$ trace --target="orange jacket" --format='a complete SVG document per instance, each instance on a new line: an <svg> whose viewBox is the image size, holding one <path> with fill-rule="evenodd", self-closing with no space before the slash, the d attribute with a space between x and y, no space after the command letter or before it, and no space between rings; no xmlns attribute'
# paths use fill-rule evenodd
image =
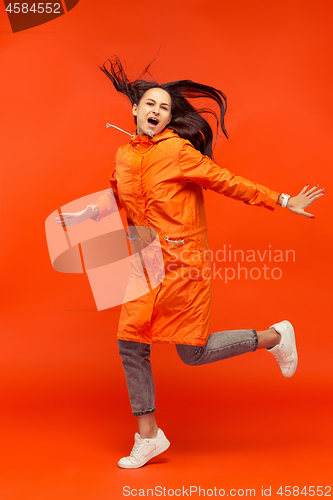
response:
<svg viewBox="0 0 333 500"><path fill-rule="evenodd" d="M237 175L218 165L195 149L190 142L179 137L175 132L167 128L152 138L146 135L137 135L127 144L119 148L116 154L114 171L109 182L119 209L124 207L129 226L149 226L157 231L162 249L166 276L158 286L145 295L122 305L117 339L147 343L162 342L203 346L206 342L209 334L211 303L211 267L208 244L206 215L203 192L204 187L251 205L255 205L274 210L279 193ZM99 211L97 221L115 210L107 194L96 201Z"/></svg>

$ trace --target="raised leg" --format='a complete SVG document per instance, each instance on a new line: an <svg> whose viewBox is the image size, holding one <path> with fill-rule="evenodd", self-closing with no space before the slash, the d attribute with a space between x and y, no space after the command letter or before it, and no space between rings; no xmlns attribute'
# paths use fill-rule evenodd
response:
<svg viewBox="0 0 333 500"><path fill-rule="evenodd" d="M266 349L272 348L279 344L279 343L281 339L281 335L273 328L269 328L268 330L260 331L257 332L258 340L258 342L257 349L267 348Z"/></svg>
<svg viewBox="0 0 333 500"><path fill-rule="evenodd" d="M252 352L256 350L258 345L258 337L257 332L253 329L247 330L236 330L217 332L210 335L205 345L203 346L181 345L177 344L176 347L178 354L184 363L192 366L210 363L240 355L248 352Z"/></svg>

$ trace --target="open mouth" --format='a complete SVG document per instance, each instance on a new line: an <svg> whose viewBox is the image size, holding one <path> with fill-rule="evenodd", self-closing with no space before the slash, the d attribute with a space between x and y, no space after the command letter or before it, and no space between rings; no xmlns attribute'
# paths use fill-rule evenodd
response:
<svg viewBox="0 0 333 500"><path fill-rule="evenodd" d="M149 125L153 127L155 127L159 124L159 120L155 118L150 117L149 119L148 117L148 121L147 119Z"/></svg>

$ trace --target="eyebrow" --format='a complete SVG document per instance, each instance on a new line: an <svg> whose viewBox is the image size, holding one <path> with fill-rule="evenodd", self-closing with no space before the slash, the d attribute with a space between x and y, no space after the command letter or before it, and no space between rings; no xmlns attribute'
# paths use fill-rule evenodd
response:
<svg viewBox="0 0 333 500"><path fill-rule="evenodd" d="M147 100L152 101L155 103L157 102L155 100L151 98L147 98ZM170 106L168 103L160 103L163 105Z"/></svg>

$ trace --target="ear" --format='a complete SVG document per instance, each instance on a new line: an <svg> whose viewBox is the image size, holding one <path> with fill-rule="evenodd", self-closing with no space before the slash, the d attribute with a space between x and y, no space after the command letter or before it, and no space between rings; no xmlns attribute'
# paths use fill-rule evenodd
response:
<svg viewBox="0 0 333 500"><path fill-rule="evenodd" d="M132 111L133 115L136 116L137 116L138 112L138 108L137 104L133 104Z"/></svg>
<svg viewBox="0 0 333 500"><path fill-rule="evenodd" d="M169 124L172 119L172 115L170 113L170 117L168 123Z"/></svg>

